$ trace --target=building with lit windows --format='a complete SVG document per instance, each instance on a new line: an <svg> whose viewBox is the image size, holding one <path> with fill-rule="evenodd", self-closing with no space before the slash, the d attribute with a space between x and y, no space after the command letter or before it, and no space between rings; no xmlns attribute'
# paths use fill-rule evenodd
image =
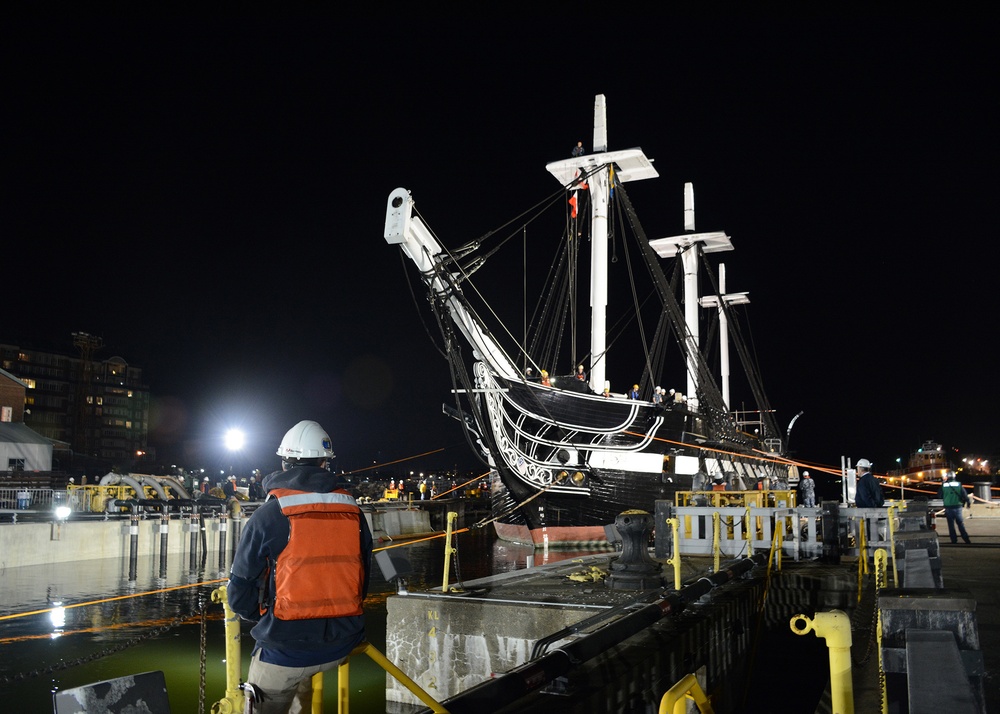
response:
<svg viewBox="0 0 1000 714"><path fill-rule="evenodd" d="M15 345L0 343L0 367L26 385L23 422L34 431L62 446L72 464L59 464L62 469L92 465L131 467L139 454L147 455L150 402L148 387L144 384L142 369L128 364L123 358L117 356L98 360L93 354L102 346L101 339L82 333L73 333L73 343L80 355L30 349ZM56 461L60 460L57 446Z"/></svg>

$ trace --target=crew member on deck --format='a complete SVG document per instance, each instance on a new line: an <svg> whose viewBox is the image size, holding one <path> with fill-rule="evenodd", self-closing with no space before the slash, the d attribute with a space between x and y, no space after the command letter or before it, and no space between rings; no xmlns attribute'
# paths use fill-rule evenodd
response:
<svg viewBox="0 0 1000 714"><path fill-rule="evenodd" d="M586 381L587 377L582 364L577 366L576 379L582 381Z"/></svg>
<svg viewBox="0 0 1000 714"><path fill-rule="evenodd" d="M550 387L551 385L549 378L548 372L545 370L541 370L541 385L544 386Z"/></svg>
<svg viewBox="0 0 1000 714"><path fill-rule="evenodd" d="M632 400L639 400L639 384L634 384L632 389L628 393L628 398Z"/></svg>

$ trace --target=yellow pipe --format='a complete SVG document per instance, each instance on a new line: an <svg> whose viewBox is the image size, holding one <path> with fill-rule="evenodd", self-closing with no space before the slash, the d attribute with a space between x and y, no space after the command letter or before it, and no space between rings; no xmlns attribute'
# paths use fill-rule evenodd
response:
<svg viewBox="0 0 1000 714"><path fill-rule="evenodd" d="M245 700L243 692L240 688L242 667L241 662L240 626L239 616L230 607L228 603L226 586L222 586L212 591L211 596L212 602L223 603L225 620L226 650L226 671L227 685L225 697L212 706L212 714L238 714L243 712L245 707Z"/></svg>
<svg viewBox="0 0 1000 714"><path fill-rule="evenodd" d="M674 589L679 591L681 588L681 565L679 535L679 521L675 518L668 518L666 522L672 529L673 551L672 557L667 560L667 563L673 566L674 570Z"/></svg>
<svg viewBox="0 0 1000 714"><path fill-rule="evenodd" d="M699 684L694 674L688 674L667 691L660 700L659 714L684 714L687 710L687 704L686 699L689 697L694 700L701 714L712 714L714 710Z"/></svg>
<svg viewBox="0 0 1000 714"><path fill-rule="evenodd" d="M449 576L450 558L455 549L452 548L453 523L459 515L455 512L448 512L446 523L446 533L445 552L442 591L444 593L448 593L448 582Z"/></svg>
<svg viewBox="0 0 1000 714"><path fill-rule="evenodd" d="M312 686L311 714L322 714L323 710L323 672L318 672L312 676L311 682ZM346 714L346 709L343 713Z"/></svg>
<svg viewBox="0 0 1000 714"><path fill-rule="evenodd" d="M351 656L359 654L365 654L401 683L416 697L430 708L434 714L448 714L448 710L429 695L415 682L370 643L366 641L359 645L351 652ZM338 677L340 685L340 714L348 714L347 704L349 697L348 688L350 655L338 668Z"/></svg>
<svg viewBox="0 0 1000 714"><path fill-rule="evenodd" d="M820 612L812 619L802 614L794 615L789 622L792 632L798 635L804 635L811 631L815 632L817 636L826 639L829 655L832 714L853 714L854 707L850 649L852 644L851 625L848 615L839 609L826 612ZM805 623L803 626L796 623Z"/></svg>

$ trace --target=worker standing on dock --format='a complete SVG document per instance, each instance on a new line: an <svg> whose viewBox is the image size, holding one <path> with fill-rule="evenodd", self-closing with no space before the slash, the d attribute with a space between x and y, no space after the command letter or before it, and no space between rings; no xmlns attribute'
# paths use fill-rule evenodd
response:
<svg viewBox="0 0 1000 714"><path fill-rule="evenodd" d="M944 506L945 514L947 520L950 539L952 544L957 544L956 524L965 544L971 544L970 539L965 527L962 511L963 506L971 508L971 502L961 483L957 480L956 475L953 471L949 471L939 490L939 494Z"/></svg>
<svg viewBox="0 0 1000 714"><path fill-rule="evenodd" d="M333 455L330 437L316 421L301 421L286 433L276 453L282 458L282 469L264 478L268 500L252 514L243 532L234 557L227 593L231 608L243 618L256 622L251 632L256 642L247 678L259 699L252 710L257 714L279 714L311 711L312 676L338 667L366 636L363 601L368 589L373 539L366 521L345 483L325 468Z"/></svg>
<svg viewBox="0 0 1000 714"><path fill-rule="evenodd" d="M802 505L805 507L815 507L815 483L808 471L804 471L799 486L799 491L802 497Z"/></svg>
<svg viewBox="0 0 1000 714"><path fill-rule="evenodd" d="M871 472L871 461L863 458L858 460L856 467L859 474L855 496L855 503L858 508L865 508L882 507L884 503L884 496L881 487Z"/></svg>

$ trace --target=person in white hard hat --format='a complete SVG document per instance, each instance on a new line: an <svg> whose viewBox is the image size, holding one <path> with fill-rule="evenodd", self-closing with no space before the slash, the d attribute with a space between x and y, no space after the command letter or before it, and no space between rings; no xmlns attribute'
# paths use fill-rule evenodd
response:
<svg viewBox="0 0 1000 714"><path fill-rule="evenodd" d="M815 482L811 477L808 470L803 472L799 485L799 491L802 497L802 506L807 507L813 507L816 505L815 500Z"/></svg>
<svg viewBox="0 0 1000 714"><path fill-rule="evenodd" d="M256 642L246 682L252 686L255 714L279 714L311 711L312 675L337 668L365 637L363 601L368 590L373 538L363 514L344 483L326 467L333 454L330 437L316 421L301 421L286 433L276 453L282 458L282 469L263 478L268 499L253 513L242 533L232 565L227 594L230 607L243 618L256 622L251 632Z"/></svg>
<svg viewBox="0 0 1000 714"><path fill-rule="evenodd" d="M884 503L884 496L880 485L871 472L872 463L867 459L861 457L856 464L858 477L855 495L855 505L860 508L882 507Z"/></svg>

